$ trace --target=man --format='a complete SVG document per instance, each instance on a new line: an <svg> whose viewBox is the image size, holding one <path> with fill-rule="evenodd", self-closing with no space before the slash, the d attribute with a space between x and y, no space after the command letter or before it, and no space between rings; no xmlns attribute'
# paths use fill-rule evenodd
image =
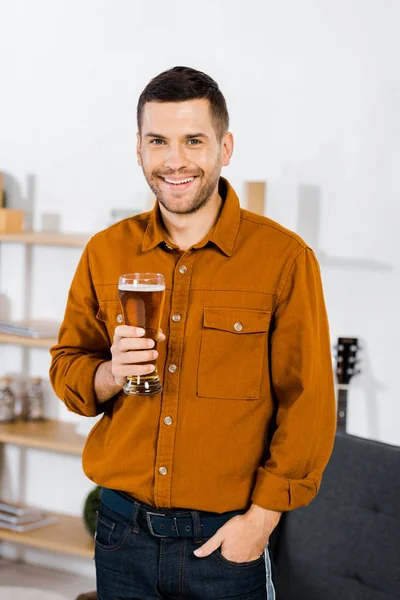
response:
<svg viewBox="0 0 400 600"><path fill-rule="evenodd" d="M220 176L222 167L229 164L233 149L225 100L216 83L209 76L190 68L176 67L155 77L141 94L138 105L137 158L146 179L157 199L153 211L120 222L94 236L86 247L73 280L57 346L52 348L51 379L56 392L70 410L88 416L105 413L88 436L82 463L88 477L103 487L96 534L97 593L100 600L115 598L146 599L164 598L270 600L275 597L268 546L269 536L278 523L281 513L309 503L315 496L332 449L335 425L335 407L328 327L318 264L311 249L296 235L271 220L239 208L239 200L229 183ZM144 330L123 325L117 291L118 276L134 272L161 272L166 280L166 297L157 352L153 341L144 338ZM153 367L145 363L156 358L164 392L150 398L126 396L122 389L127 376L151 373Z"/></svg>

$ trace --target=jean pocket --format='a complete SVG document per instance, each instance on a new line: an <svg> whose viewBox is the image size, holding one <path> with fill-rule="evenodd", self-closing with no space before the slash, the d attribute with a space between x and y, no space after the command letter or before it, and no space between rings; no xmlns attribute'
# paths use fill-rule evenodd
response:
<svg viewBox="0 0 400 600"><path fill-rule="evenodd" d="M241 569L249 568L257 566L264 563L264 552L257 558L251 561L245 562L238 562L232 561L223 556L222 552L220 547L214 551L214 553L217 559L224 564L230 567Z"/></svg>
<svg viewBox="0 0 400 600"><path fill-rule="evenodd" d="M124 542L129 532L130 528L129 521L124 521L113 517L112 511L101 505L100 509L97 514L97 519L95 536L94 538L96 547L105 550L111 551L120 548Z"/></svg>

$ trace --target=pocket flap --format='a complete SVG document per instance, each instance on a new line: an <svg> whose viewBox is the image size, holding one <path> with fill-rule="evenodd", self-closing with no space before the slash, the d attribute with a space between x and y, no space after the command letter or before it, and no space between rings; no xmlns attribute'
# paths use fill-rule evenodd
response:
<svg viewBox="0 0 400 600"><path fill-rule="evenodd" d="M269 324L272 312L263 310L256 309L209 307L204 307L204 326L208 328L216 329L230 332L238 334L262 332L268 331Z"/></svg>
<svg viewBox="0 0 400 600"><path fill-rule="evenodd" d="M99 308L96 315L97 319L104 322L116 321L118 325L118 323L122 323L123 320L122 315L122 311L119 300L115 301L100 301Z"/></svg>

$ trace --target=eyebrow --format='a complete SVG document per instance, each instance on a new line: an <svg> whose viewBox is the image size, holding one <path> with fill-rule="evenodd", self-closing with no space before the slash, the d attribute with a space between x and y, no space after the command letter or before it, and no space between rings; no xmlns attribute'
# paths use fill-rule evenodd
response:
<svg viewBox="0 0 400 600"><path fill-rule="evenodd" d="M199 132L198 133L190 134L185 135L183 138L187 140L195 138L202 138L209 139L207 135L203 133ZM169 139L164 136L155 133L149 132L150 133L146 133L144 137L151 137L164 140Z"/></svg>

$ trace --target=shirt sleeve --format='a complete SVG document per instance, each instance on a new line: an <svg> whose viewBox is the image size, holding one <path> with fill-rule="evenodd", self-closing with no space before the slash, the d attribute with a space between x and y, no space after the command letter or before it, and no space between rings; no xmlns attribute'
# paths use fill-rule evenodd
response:
<svg viewBox="0 0 400 600"><path fill-rule="evenodd" d="M58 343L50 349L52 360L49 374L54 391L70 411L87 416L94 416L103 412L107 408L107 403L98 403L94 388L94 379L96 371L101 363L111 359L110 346L110 340L104 323L97 319L98 303L91 276L89 258L89 250L86 246L77 268L70 288L63 322L58 335Z"/></svg>
<svg viewBox="0 0 400 600"><path fill-rule="evenodd" d="M270 367L272 391L277 403L276 427L271 439L268 461L258 468L251 502L266 508L279 511L286 511L308 504L318 492L323 471L327 464L332 451L336 425L336 408L329 329L323 293L319 266L312 250L304 247L295 259L283 284L273 319L270 341Z"/></svg>

